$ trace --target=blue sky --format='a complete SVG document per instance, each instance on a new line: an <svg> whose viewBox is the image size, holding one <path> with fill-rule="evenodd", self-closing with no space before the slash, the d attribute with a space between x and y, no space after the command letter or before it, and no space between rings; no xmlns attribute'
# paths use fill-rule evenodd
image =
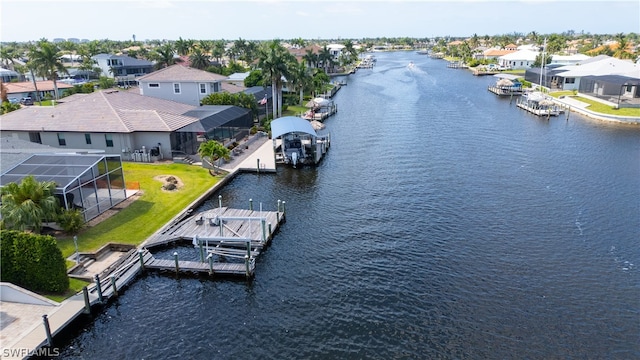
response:
<svg viewBox="0 0 640 360"><path fill-rule="evenodd" d="M640 1L505 0L437 1L433 0L343 1L215 0L111 0L107 1L99 0L2 0L0 7L0 41L22 41L63 38L128 40L135 34L137 40L152 39L218 39L235 40L239 38L253 40L302 38L307 39L358 39L366 37L415 37L493 35L517 32L558 33L570 30L595 34L640 32Z"/></svg>

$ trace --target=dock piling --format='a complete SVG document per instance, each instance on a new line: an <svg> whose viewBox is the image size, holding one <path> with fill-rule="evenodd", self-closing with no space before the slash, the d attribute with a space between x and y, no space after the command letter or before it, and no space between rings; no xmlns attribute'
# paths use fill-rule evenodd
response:
<svg viewBox="0 0 640 360"><path fill-rule="evenodd" d="M197 238L197 234L196 236L196 243L198 243L200 255L200 261L203 262L204 262L204 250L202 242L198 241Z"/></svg>
<svg viewBox="0 0 640 360"><path fill-rule="evenodd" d="M175 268L177 276L179 273L179 268L178 253L176 252L173 253L175 264Z"/></svg>
<svg viewBox="0 0 640 360"><path fill-rule="evenodd" d="M219 207L221 210L222 206L222 195L219 195L218 198Z"/></svg>
<svg viewBox="0 0 640 360"><path fill-rule="evenodd" d="M253 211L253 200L251 199L249 199L249 210Z"/></svg>
<svg viewBox="0 0 640 360"><path fill-rule="evenodd" d="M113 294L116 298L118 296L118 292L117 287L116 280L115 276L111 275L110 278L111 284L113 288Z"/></svg>
<svg viewBox="0 0 640 360"><path fill-rule="evenodd" d="M98 273L95 276L96 286L96 288L98 295L99 300L102 304L103 300L103 297L100 280Z"/></svg>
<svg viewBox="0 0 640 360"><path fill-rule="evenodd" d="M50 347L54 346L53 345L53 340L49 322L47 315L45 314L46 315L42 315L43 319L43 322L47 339L48 345Z"/></svg>
<svg viewBox="0 0 640 360"><path fill-rule="evenodd" d="M83 293L85 306L84 311L85 314L91 314L91 308L90 303L88 290L87 286L84 286L83 289Z"/></svg>
<svg viewBox="0 0 640 360"><path fill-rule="evenodd" d="M257 162L257 173L261 172L260 171L260 160L258 157Z"/></svg>
<svg viewBox="0 0 640 360"><path fill-rule="evenodd" d="M213 269L213 254L210 253L207 257L209 265L209 275L211 275L212 276L214 272Z"/></svg>
<svg viewBox="0 0 640 360"><path fill-rule="evenodd" d="M143 273L145 269L144 262L143 250L139 249L138 252L141 267L141 271L143 271Z"/></svg>
<svg viewBox="0 0 640 360"><path fill-rule="evenodd" d="M250 257L249 255L245 255L245 259L246 277L249 278L250 276ZM249 250L250 252L250 247Z"/></svg>

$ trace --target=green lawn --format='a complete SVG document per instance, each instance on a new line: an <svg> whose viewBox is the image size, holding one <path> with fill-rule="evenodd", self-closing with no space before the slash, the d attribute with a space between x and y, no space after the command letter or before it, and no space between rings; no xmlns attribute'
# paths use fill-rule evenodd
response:
<svg viewBox="0 0 640 360"><path fill-rule="evenodd" d="M604 114L624 116L631 116L640 117L640 108L624 108L618 109L608 105L601 103L597 101L578 96L574 96L572 91L560 91L556 92L550 93L550 95L557 98L561 96L567 96L580 101L591 105L586 108L591 111Z"/></svg>
<svg viewBox="0 0 640 360"><path fill-rule="evenodd" d="M215 177L210 175L207 169L193 165L181 164L153 164L124 162L123 166L127 183L138 182L143 193L141 197L130 205L113 216L93 227L85 229L78 234L78 246L80 251L93 251L110 242L138 245L168 222L202 194L216 184L225 174ZM180 179L183 183L183 187L178 190L170 192L162 190L162 182L153 178L161 175L172 175ZM72 237L58 238L58 244L64 257L72 255L75 251Z"/></svg>

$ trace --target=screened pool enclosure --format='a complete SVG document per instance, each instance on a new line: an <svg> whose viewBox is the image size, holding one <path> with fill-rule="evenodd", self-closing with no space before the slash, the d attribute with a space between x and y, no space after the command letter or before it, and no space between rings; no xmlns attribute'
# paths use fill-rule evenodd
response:
<svg viewBox="0 0 640 360"><path fill-rule="evenodd" d="M91 155L69 154L35 154L4 173L0 177L0 186L4 186L10 183L20 183L22 179L31 175L39 182L51 181L56 184L55 194L64 209L79 209L83 213L85 221L89 221L126 199L126 188L120 155Z"/></svg>

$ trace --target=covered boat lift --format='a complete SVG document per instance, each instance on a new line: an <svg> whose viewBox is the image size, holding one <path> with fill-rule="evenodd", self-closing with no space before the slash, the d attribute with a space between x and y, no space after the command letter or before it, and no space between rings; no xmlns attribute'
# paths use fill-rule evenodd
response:
<svg viewBox="0 0 640 360"><path fill-rule="evenodd" d="M327 151L330 145L330 134L326 132L322 134L318 134L309 121L299 117L289 116L276 119L271 122L271 129L274 149L277 163L292 164L295 168L298 164L305 165L314 165L318 163Z"/></svg>

